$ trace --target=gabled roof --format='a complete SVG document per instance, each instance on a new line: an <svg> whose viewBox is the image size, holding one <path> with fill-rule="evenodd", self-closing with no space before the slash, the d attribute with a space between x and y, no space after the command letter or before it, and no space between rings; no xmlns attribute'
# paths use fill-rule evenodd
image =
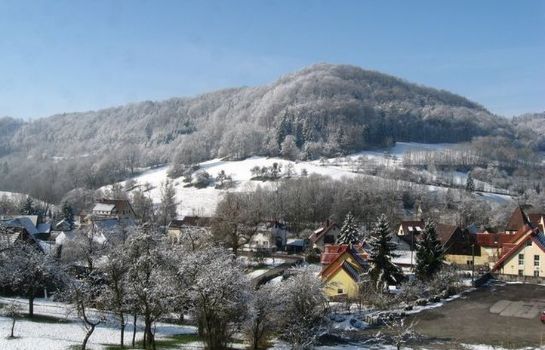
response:
<svg viewBox="0 0 545 350"><path fill-rule="evenodd" d="M97 201L93 210L108 211L116 210L120 213L123 211L128 211L134 214L134 211L128 199L106 199L102 198ZM103 209L97 209L99 208L105 208ZM107 208L111 208L110 210Z"/></svg>
<svg viewBox="0 0 545 350"><path fill-rule="evenodd" d="M437 224L436 227L437 238L439 239L442 245L445 245L459 228L458 226L445 224Z"/></svg>
<svg viewBox="0 0 545 350"><path fill-rule="evenodd" d="M331 221L327 220L323 225L312 233L309 238L313 243L317 242L317 241L333 229L337 228L338 230L339 226L336 223Z"/></svg>
<svg viewBox="0 0 545 350"><path fill-rule="evenodd" d="M351 247L346 244L326 244L324 248L324 252L321 254L320 261L322 265L327 265L333 262L337 257L345 252L349 251L355 258L359 259L364 264L367 258L367 254L363 248L363 244L358 244Z"/></svg>
<svg viewBox="0 0 545 350"><path fill-rule="evenodd" d="M544 233L540 231L536 228L530 228L526 226L528 229L525 234L521 237L519 236L520 242L518 239L513 241L509 243L504 244L502 247L504 251L502 256L496 263L492 269L492 271L496 271L504 265L504 262L508 260L516 254L526 243L530 239L545 253L545 237Z"/></svg>
<svg viewBox="0 0 545 350"><path fill-rule="evenodd" d="M479 233L475 235L477 243L481 246L486 247L493 247L500 248L513 243L516 242L529 231L537 228L534 226L524 225L513 234L505 233L488 233L490 232L483 233Z"/></svg>
<svg viewBox="0 0 545 350"><path fill-rule="evenodd" d="M362 273L366 270L367 263L364 259L354 247L350 247L347 245L340 245L334 249L340 252L331 263L324 267L324 268L320 274L323 278L327 279L334 275L338 270L342 269L346 271L351 277L355 282L359 281L360 275ZM349 262L348 257L352 257L354 261L353 263Z"/></svg>
<svg viewBox="0 0 545 350"><path fill-rule="evenodd" d="M520 205L514 211L511 216L506 227L506 231L517 231L525 225L529 225L530 221Z"/></svg>
<svg viewBox="0 0 545 350"><path fill-rule="evenodd" d="M176 219L171 221L168 226L170 228L181 228L185 226L205 227L210 226L211 222L211 218L207 217L191 216L186 216L182 219Z"/></svg>
<svg viewBox="0 0 545 350"><path fill-rule="evenodd" d="M26 216L22 216L10 220L4 221L3 224L8 228L20 228L24 229L31 235L35 236L38 232L35 226L30 218Z"/></svg>
<svg viewBox="0 0 545 350"><path fill-rule="evenodd" d="M112 204L98 203L93 207L93 212L106 212L110 213L114 210L115 206L115 205Z"/></svg>

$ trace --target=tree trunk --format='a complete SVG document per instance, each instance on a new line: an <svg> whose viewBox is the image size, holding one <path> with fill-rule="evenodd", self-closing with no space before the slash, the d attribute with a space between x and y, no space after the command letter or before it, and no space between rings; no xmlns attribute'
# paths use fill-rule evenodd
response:
<svg viewBox="0 0 545 350"><path fill-rule="evenodd" d="M136 311L133 316L133 327L132 344L133 349L135 346L136 328L137 320L137 316Z"/></svg>
<svg viewBox="0 0 545 350"><path fill-rule="evenodd" d="M120 347L123 348L124 346L124 340L125 326L125 321L123 312L122 311L119 315L120 321L120 342Z"/></svg>
<svg viewBox="0 0 545 350"><path fill-rule="evenodd" d="M11 331L10 338L14 338L14 329L16 321L15 317L12 318L12 322Z"/></svg>
<svg viewBox="0 0 545 350"><path fill-rule="evenodd" d="M81 350L86 350L86 348L88 340L94 331L96 326L97 325L91 324L89 329L86 334L82 344Z"/></svg>
<svg viewBox="0 0 545 350"><path fill-rule="evenodd" d="M29 317L33 317L34 315L34 292L32 291L29 296Z"/></svg>
<svg viewBox="0 0 545 350"><path fill-rule="evenodd" d="M151 348L155 348L154 340L154 336L152 330L152 322L150 317L146 316L145 319L145 326L144 343L144 347L147 349Z"/></svg>

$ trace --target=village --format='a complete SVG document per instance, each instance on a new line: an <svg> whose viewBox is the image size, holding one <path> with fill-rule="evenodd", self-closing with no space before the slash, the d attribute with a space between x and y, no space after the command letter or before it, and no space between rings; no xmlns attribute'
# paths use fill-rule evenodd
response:
<svg viewBox="0 0 545 350"><path fill-rule="evenodd" d="M276 288L303 266L311 270L328 304L325 313L333 330L324 334L348 335L352 340L374 338L373 330L384 328L391 331L384 341L394 344L419 343L439 335L435 325L418 316L447 308L451 305L469 303L473 295L494 293L494 288L538 288L545 283L545 214L532 212L518 205L501 232L482 231L474 225L466 227L436 223L420 218L421 214L411 220L401 220L391 228L385 217L378 218L376 225L368 230L360 225L350 212L341 224L327 218L313 230L294 232L287 223L277 220L257 222L253 228L243 227L249 234L237 237L236 251L223 255L225 259L234 252L247 279L255 290ZM25 200L26 215L4 213L1 218L2 240L9 247L29 246L40 254L62 262L63 267L87 273L109 263L104 261L111 258L109 251L131 239L143 225L128 199L101 199L96 201L89 213L73 214L68 203L55 218L32 211L32 199ZM529 322L537 333L520 340L510 334L511 343L505 343L498 334L491 338L492 345L533 345L540 340L545 300L537 294L522 289L502 298L492 299L488 308L490 316ZM210 243L217 239L213 232L221 219L216 217L183 216L158 227L158 232L165 244L161 247L176 252L179 246L192 252L210 248ZM48 292L47 284L33 290L32 299L50 298L55 295L54 288ZM3 295L17 295L20 289L3 287ZM154 322L170 319L168 307ZM479 341L470 337L467 341ZM92 302L87 307L96 307Z"/></svg>

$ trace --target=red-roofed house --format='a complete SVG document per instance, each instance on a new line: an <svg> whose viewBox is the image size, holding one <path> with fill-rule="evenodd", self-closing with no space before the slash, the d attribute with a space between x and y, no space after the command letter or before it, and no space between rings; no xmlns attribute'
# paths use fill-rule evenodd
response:
<svg viewBox="0 0 545 350"><path fill-rule="evenodd" d="M368 257L360 246L338 245L326 245L321 260L322 264L324 265L320 275L325 284L325 292L328 297L333 298L341 298L356 299L359 294L359 289L360 277L368 268L366 257Z"/></svg>
<svg viewBox="0 0 545 350"><path fill-rule="evenodd" d="M531 225L526 225L517 231L508 242L504 242L501 247L499 260L493 266L492 271L500 274L502 277L510 279L519 279L538 278L542 280L545 275L545 235L537 226Z"/></svg>

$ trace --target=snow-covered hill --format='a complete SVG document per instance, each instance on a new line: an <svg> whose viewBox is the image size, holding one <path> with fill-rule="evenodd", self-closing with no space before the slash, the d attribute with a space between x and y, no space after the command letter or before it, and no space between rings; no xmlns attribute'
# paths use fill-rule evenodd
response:
<svg viewBox="0 0 545 350"><path fill-rule="evenodd" d="M271 166L275 163L281 164L284 173L289 166L298 177L305 171L309 174L316 174L328 176L334 179L340 179L344 177L369 176L356 173L356 169L358 161L371 161L377 164L393 167L402 167L401 160L406 151L439 151L455 147L455 144L433 144L405 143L399 142L389 150L360 152L346 157L309 161L295 162L278 158L253 157L240 161L228 161L220 159L209 160L200 164L201 168L210 174L213 179L222 171L231 176L236 185L228 191L246 191L253 190L258 185L264 187L273 186L275 182L265 182L252 180L251 168L257 167ZM178 203L178 213L182 215L199 215L203 216L212 215L220 197L226 190L215 189L213 185L203 188L187 187L180 177L173 181L176 192L176 199ZM155 204L160 202L160 186L167 178L168 167L164 166L146 171L132 179L136 182L138 188L148 188L146 192ZM493 194L480 194L485 198L489 199L494 203L501 203L511 200L509 196ZM456 183L465 183L467 174L461 173L451 173ZM434 186L428 186L429 191L443 190L447 189ZM126 181L119 183L124 186Z"/></svg>

